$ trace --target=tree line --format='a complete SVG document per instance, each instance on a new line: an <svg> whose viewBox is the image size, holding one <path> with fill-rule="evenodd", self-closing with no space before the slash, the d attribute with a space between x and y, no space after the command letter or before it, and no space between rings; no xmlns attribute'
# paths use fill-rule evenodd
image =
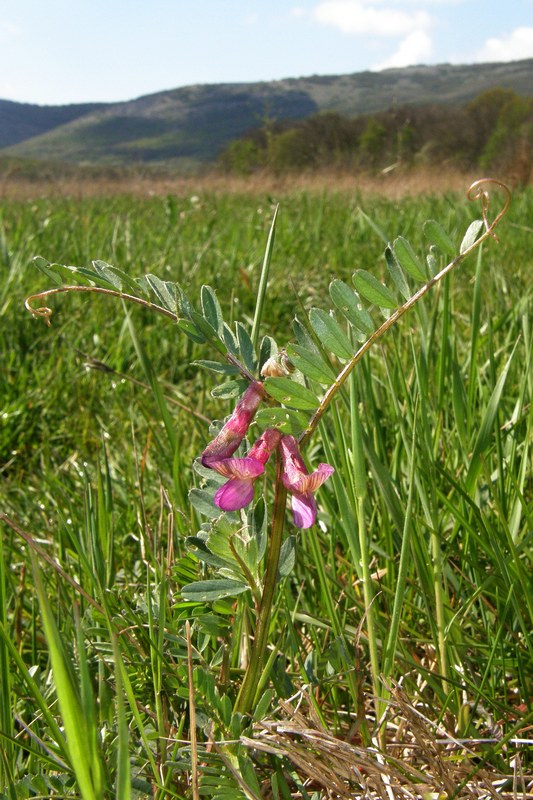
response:
<svg viewBox="0 0 533 800"><path fill-rule="evenodd" d="M337 168L376 172L400 166L447 166L467 170L479 168L499 172L519 183L528 183L532 178L533 129L533 98L523 97L508 89L496 88L484 92L463 106L436 105L404 106L381 112L350 118L335 112L318 113L301 120L267 121L229 144L219 155L219 165L229 173L247 174L266 169L274 172L307 171L329 168Z"/></svg>

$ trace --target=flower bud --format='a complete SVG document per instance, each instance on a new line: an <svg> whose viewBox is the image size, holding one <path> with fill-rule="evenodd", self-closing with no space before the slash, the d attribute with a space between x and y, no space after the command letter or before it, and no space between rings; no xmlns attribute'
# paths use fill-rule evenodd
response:
<svg viewBox="0 0 533 800"><path fill-rule="evenodd" d="M229 457L236 451L246 434L255 414L266 394L263 385L260 381L253 381L247 388L229 419L214 439L208 444L201 457L202 464L207 467L211 466L210 462L222 460Z"/></svg>

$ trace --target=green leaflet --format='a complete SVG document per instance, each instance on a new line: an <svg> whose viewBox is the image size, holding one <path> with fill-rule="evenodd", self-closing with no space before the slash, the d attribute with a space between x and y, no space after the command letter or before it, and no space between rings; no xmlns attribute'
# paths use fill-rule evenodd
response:
<svg viewBox="0 0 533 800"><path fill-rule="evenodd" d="M276 341L270 336L264 336L260 343L259 352L259 365L262 367L269 358L277 356L279 351Z"/></svg>
<svg viewBox="0 0 533 800"><path fill-rule="evenodd" d="M400 236L395 239L392 247L395 257L402 268L414 279L421 282L426 282L427 278L425 272L409 242L404 237Z"/></svg>
<svg viewBox="0 0 533 800"><path fill-rule="evenodd" d="M191 363L194 365L200 366L213 372L228 375L234 375L239 374L240 370L236 366L226 363L217 362L203 359L199 359Z"/></svg>
<svg viewBox="0 0 533 800"><path fill-rule="evenodd" d="M68 266L55 263L51 263L39 256L32 259L35 266L49 278L56 285L63 285L74 282L73 280L82 285L91 285L91 280L79 268L72 266ZM100 283L96 274L91 270L87 270L93 278L93 282ZM106 281L105 280L105 288L115 288Z"/></svg>
<svg viewBox="0 0 533 800"><path fill-rule="evenodd" d="M198 331L196 327L192 321L187 319L180 319L177 323L178 328L183 331L188 338L192 341L199 343L205 343L206 339L204 335Z"/></svg>
<svg viewBox="0 0 533 800"><path fill-rule="evenodd" d="M239 581L231 579L215 579L211 580L200 581L185 585L182 589L182 596L187 600L198 602L208 602L241 594L249 589L248 585Z"/></svg>
<svg viewBox="0 0 533 800"><path fill-rule="evenodd" d="M328 385L333 380L335 376L328 365L317 351L298 344L292 344L287 347L287 355L296 368L301 371L304 376L319 383Z"/></svg>
<svg viewBox="0 0 533 800"><path fill-rule="evenodd" d="M92 261L93 269L103 280L108 282L111 286L121 292L126 290L135 295L139 294L140 286L127 276L126 274L103 261L99 260Z"/></svg>
<svg viewBox="0 0 533 800"><path fill-rule="evenodd" d="M321 309L312 308L309 314L309 320L315 332L325 348L329 350L340 358L349 359L353 354L353 347L350 341L336 320L334 316Z"/></svg>
<svg viewBox="0 0 533 800"><path fill-rule="evenodd" d="M222 337L228 352L235 356L239 356L239 346L235 336L230 328L226 322L223 323Z"/></svg>
<svg viewBox="0 0 533 800"><path fill-rule="evenodd" d="M398 303L393 293L370 273L364 270L357 270L354 274L352 279L358 292L369 301L380 308L391 309L395 309Z"/></svg>
<svg viewBox="0 0 533 800"><path fill-rule="evenodd" d="M254 347L250 336L247 330L240 322L236 322L236 331L240 354L242 360L245 366L250 372L254 373L257 366Z"/></svg>
<svg viewBox="0 0 533 800"><path fill-rule="evenodd" d="M210 393L213 398L229 399L241 396L249 383L243 379L235 379L237 380L228 381L222 384L218 384L212 388Z"/></svg>
<svg viewBox="0 0 533 800"><path fill-rule="evenodd" d="M465 253L475 242L483 225L483 221L478 219L473 221L469 226L463 238L460 248L460 254Z"/></svg>
<svg viewBox="0 0 533 800"><path fill-rule="evenodd" d="M294 535L289 535L282 544L278 569L279 578L287 577L292 571L294 567L296 559L296 539Z"/></svg>
<svg viewBox="0 0 533 800"><path fill-rule="evenodd" d="M186 544L189 549L195 556L200 561L217 569L225 568L230 570L234 565L234 560L226 560L218 555L213 553L209 548L205 540L197 536L191 536L186 538Z"/></svg>
<svg viewBox="0 0 533 800"><path fill-rule="evenodd" d="M250 537L254 539L256 543L258 561L263 558L266 551L267 543L268 514L264 499L265 498L259 497L258 501L247 511L247 520Z"/></svg>
<svg viewBox="0 0 533 800"><path fill-rule="evenodd" d="M280 407L274 407L270 408L262 408L256 415L256 421L261 428L277 427L284 433L288 433L297 435L306 428L308 420L304 415L294 410Z"/></svg>
<svg viewBox="0 0 533 800"><path fill-rule="evenodd" d="M201 304L203 316L220 337L223 335L223 318L221 308L216 294L212 288L206 284L201 287Z"/></svg>
<svg viewBox="0 0 533 800"><path fill-rule="evenodd" d="M319 404L319 400L313 392L304 386L289 378L279 377L266 378L265 385L268 394L280 403L299 410L314 410Z"/></svg>
<svg viewBox="0 0 533 800"><path fill-rule="evenodd" d="M220 339L217 332L205 318L203 315L191 309L190 314L190 318L196 328L222 355L226 355L226 349L223 343Z"/></svg>
<svg viewBox="0 0 533 800"><path fill-rule="evenodd" d="M437 221L433 220L427 220L423 226L423 231L426 238L430 243L435 245L446 255L452 257L456 254L456 249L449 235Z"/></svg>
<svg viewBox="0 0 533 800"><path fill-rule="evenodd" d="M219 509L213 504L213 492L204 489L196 488L192 488L189 493L189 499L192 505L198 513L212 520L216 519L221 513Z"/></svg>
<svg viewBox="0 0 533 800"><path fill-rule="evenodd" d="M375 327L372 317L362 304L359 295L352 288L342 281L338 279L334 279L331 283L329 289L330 295L333 302L338 309L345 317L357 330L367 334L372 333Z"/></svg>
<svg viewBox="0 0 533 800"><path fill-rule="evenodd" d="M387 246L385 253L385 258L388 271L398 290L405 300L409 299L411 292L404 274L397 260L391 247Z"/></svg>
<svg viewBox="0 0 533 800"><path fill-rule="evenodd" d="M253 717L255 721L259 721L263 719L267 714L271 706L273 701L274 693L272 689L267 689L262 695L257 704L253 712Z"/></svg>
<svg viewBox="0 0 533 800"><path fill-rule="evenodd" d="M145 278L146 283L151 290L155 295L161 305L168 310L179 316L177 293L175 284L162 280L153 274L147 274Z"/></svg>

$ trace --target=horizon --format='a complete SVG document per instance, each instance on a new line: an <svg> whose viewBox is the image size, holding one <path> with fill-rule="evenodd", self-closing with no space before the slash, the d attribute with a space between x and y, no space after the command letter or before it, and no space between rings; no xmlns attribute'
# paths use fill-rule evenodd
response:
<svg viewBox="0 0 533 800"><path fill-rule="evenodd" d="M332 78L346 76L350 76L367 73L386 72L395 72L405 70L428 69L446 67L463 68L461 67L490 66L518 63L526 61L533 61L533 56L528 58L514 59L504 62L500 61L486 62L470 62L460 63L442 62L431 64L420 63L401 67L388 67L382 70L360 70L350 73L308 74L296 76L286 76L271 80L216 81L183 85L160 89L144 94L117 100L103 101L96 100L92 101L57 103L33 103L29 101L20 101L0 96L0 102L10 102L22 105L33 105L43 107L57 107L73 105L111 105L134 102L143 98L198 86L215 86L234 85L251 86L263 83L269 84L312 79L317 78ZM532 92L533 90L533 75L532 77Z"/></svg>
<svg viewBox="0 0 533 800"><path fill-rule="evenodd" d="M5 0L0 18L0 97L8 101L46 106L126 102L146 96L196 85L246 84L382 71L413 66L466 65L519 62L533 57L533 27L531 20L531 0L519 0L503 7L499 0L304 0L298 3L272 0L265 9L258 1L230 0L222 7L214 0L204 0L194 6L173 0L156 0L148 9L142 4L127 4L122 0L97 0L78 9L75 17L65 0L50 0L45 9L35 0Z"/></svg>

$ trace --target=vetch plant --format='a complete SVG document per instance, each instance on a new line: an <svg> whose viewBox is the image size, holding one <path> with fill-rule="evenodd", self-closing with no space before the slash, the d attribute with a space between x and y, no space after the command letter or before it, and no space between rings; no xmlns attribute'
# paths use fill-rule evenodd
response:
<svg viewBox="0 0 533 800"><path fill-rule="evenodd" d="M223 379L213 394L221 399L238 398L232 415L218 428L194 465L199 484L191 489L189 501L201 519L198 531L186 539L191 552L210 574L179 586L186 603L208 603L235 597L249 645L241 669L212 712L220 735L237 738L258 707L273 670L274 657L267 654L274 599L283 578L290 572L294 536L285 537L287 521L303 531L313 553L318 546L313 529L320 511L320 488L327 480L333 488L328 509L322 509L325 530L334 504L345 519L354 505L357 523L347 536L351 555L361 577L365 606L365 623L376 712L373 721L361 720L362 735L366 742L377 729L389 695L386 681L391 672L405 587L399 580L393 600L393 613L387 641L378 637L374 605L376 587L371 568L364 514L366 468L357 391L353 382L354 370L365 355L397 322L483 242L490 238L509 206L509 192L503 184L488 178L471 186L469 198L482 200L482 217L469 225L458 252L448 233L433 219L423 228L430 247L424 262L407 241L401 236L386 244L385 257L391 285L385 285L368 271L356 270L351 284L336 278L329 287L332 309L314 308L296 320L281 349L271 335L261 336L275 233L276 214L271 227L259 281L251 331L241 320L232 325L225 320L217 295L209 285L202 286L199 306L194 306L181 285L150 275L135 279L113 265L96 260L91 267L68 267L36 258L36 265L56 286L26 299L28 311L50 324L51 308L35 304L63 292L97 293L135 303L171 319L196 347L210 348L214 360L198 359L193 363ZM430 581L434 586L439 673L445 695L451 691L439 541L434 533ZM306 463L306 448L329 412L342 437L335 401L340 401L350 420L346 461L338 463L325 435L322 439L323 454ZM492 222L489 218L489 188L498 186L505 194L505 205ZM333 635L341 651L346 641L333 602L329 611ZM359 712L359 686L353 670L346 670L352 703ZM394 521L408 543L411 517ZM407 544L401 554L400 575L406 575ZM325 585L325 570L318 577ZM347 474L355 476L347 487Z"/></svg>

